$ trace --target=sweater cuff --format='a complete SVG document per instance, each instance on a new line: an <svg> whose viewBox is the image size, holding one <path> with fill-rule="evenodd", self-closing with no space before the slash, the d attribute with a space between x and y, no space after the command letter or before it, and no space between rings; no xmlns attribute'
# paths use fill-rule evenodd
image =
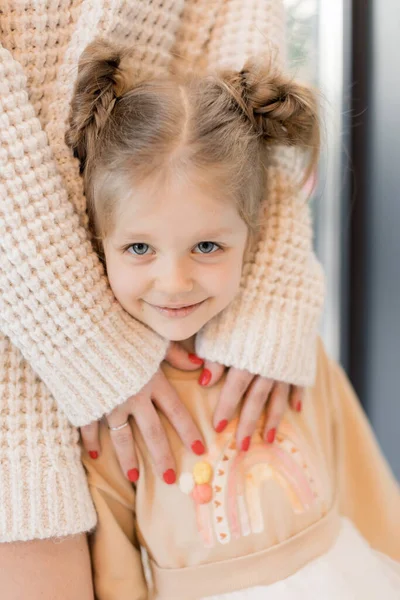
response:
<svg viewBox="0 0 400 600"><path fill-rule="evenodd" d="M316 371L316 347L320 310L319 306L314 306L279 297L270 297L266 295L257 299L236 299L226 312L222 313L206 326L196 340L196 351L199 356L208 360L220 363L226 366L248 371L267 378L300 386L310 386L314 383Z"/></svg>
<svg viewBox="0 0 400 600"><path fill-rule="evenodd" d="M22 444L2 451L0 465L0 506L2 507L0 517L0 543L62 537L86 532L94 528L96 523L96 514L91 498L85 473L80 459L80 449L76 444L72 447L63 447L55 454L55 444L37 443L37 439L28 449Z"/></svg>
<svg viewBox="0 0 400 600"><path fill-rule="evenodd" d="M73 425L80 427L100 418L137 393L148 383L159 367L166 354L168 342L141 323L135 320L122 309L118 308L107 318L96 324L92 334L79 343L71 344L66 348L60 348L53 360L48 357L44 358L39 365L35 364L35 370L50 389L58 404Z"/></svg>

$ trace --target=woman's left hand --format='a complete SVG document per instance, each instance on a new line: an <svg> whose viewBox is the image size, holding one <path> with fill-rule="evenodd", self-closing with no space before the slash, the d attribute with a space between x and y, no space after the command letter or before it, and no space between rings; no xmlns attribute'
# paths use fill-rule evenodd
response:
<svg viewBox="0 0 400 600"><path fill-rule="evenodd" d="M268 443L273 443L277 429L289 405L293 410L300 412L302 407L304 388L277 381L253 374L245 370L241 370L231 367L228 371L214 415L213 420L214 429L218 432L222 432L232 418L243 398L236 435L236 442L239 448L245 451L249 448L252 435L255 431L260 418L265 411L265 423L263 433L263 439ZM198 382L204 387L210 387L216 384L221 378L226 369L225 365L206 361Z"/></svg>

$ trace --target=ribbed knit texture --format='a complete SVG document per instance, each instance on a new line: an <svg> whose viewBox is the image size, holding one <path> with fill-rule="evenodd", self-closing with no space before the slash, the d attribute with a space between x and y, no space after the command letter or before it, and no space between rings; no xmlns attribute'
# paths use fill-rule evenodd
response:
<svg viewBox="0 0 400 600"><path fill-rule="evenodd" d="M26 540L78 533L93 527L96 521L96 516L87 486L86 477L81 461L78 431L68 421L57 405L46 387L35 374L18 350L12 346L9 340L3 337L0 342L0 543L17 540Z"/></svg>
<svg viewBox="0 0 400 600"><path fill-rule="evenodd" d="M64 144L65 124L81 51L99 34L135 46L140 66L158 73L171 66L202 70L238 66L254 51L275 62L283 59L278 47L283 40L283 14L280 0L95 0L8 0L2 2L0 16L0 255L0 336L2 372L0 442L0 507L2 540L30 539L83 531L93 526L93 515L79 461L75 432L60 411L76 426L93 421L142 388L155 372L166 351L167 342L125 313L114 299L100 263L92 249L86 229L85 201L77 163ZM291 168L277 166L270 174L270 186L277 194L267 200L278 227L266 226L270 238L260 242L251 264L246 267L242 291L236 302L206 329L199 343L199 351L209 358L281 379L310 383L313 377L315 333L321 300L321 274L310 249L311 231L306 204L295 195L285 196L286 186L278 182L292 176ZM282 241L287 249L279 255Z"/></svg>
<svg viewBox="0 0 400 600"><path fill-rule="evenodd" d="M229 366L233 366L277 380L304 386L310 385L314 380L316 368L316 356L315 347L318 330L318 319L324 295L324 278L322 268L312 252L312 226L307 198L303 197L292 183L296 175L296 164L292 153L280 151L269 168L268 185L265 207L264 227L244 269L240 292L232 304L215 319L208 324L197 338L196 349L198 354Z"/></svg>

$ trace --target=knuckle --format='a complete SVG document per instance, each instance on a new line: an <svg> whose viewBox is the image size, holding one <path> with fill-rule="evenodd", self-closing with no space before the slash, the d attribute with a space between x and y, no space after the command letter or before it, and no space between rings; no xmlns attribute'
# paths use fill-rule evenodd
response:
<svg viewBox="0 0 400 600"><path fill-rule="evenodd" d="M269 395L273 388L273 382L270 380L263 380L260 382L260 386L259 386L262 391L263 394L268 395Z"/></svg>
<svg viewBox="0 0 400 600"><path fill-rule="evenodd" d="M249 403L253 409L261 409L264 404L266 403L267 399L267 398L266 394L261 391L256 392L258 393L254 392L247 397L247 403Z"/></svg>
<svg viewBox="0 0 400 600"><path fill-rule="evenodd" d="M133 439L131 433L125 429L124 430L113 432L113 437L115 445L123 449L128 448L129 446L133 444Z"/></svg>
<svg viewBox="0 0 400 600"><path fill-rule="evenodd" d="M97 442L98 438L98 435L96 431L86 431L81 430L81 436L83 441L87 443L96 442Z"/></svg>
<svg viewBox="0 0 400 600"><path fill-rule="evenodd" d="M154 457L154 464L157 471L161 472L165 470L167 468L173 465L173 461L171 460L171 456L165 453L162 454L162 455L158 457Z"/></svg>
<svg viewBox="0 0 400 600"><path fill-rule="evenodd" d="M274 423L279 423L285 411L283 409L281 410L271 410L268 416L268 421Z"/></svg>
<svg viewBox="0 0 400 600"><path fill-rule="evenodd" d="M208 367L214 375L214 377L221 377L225 370L225 368L224 366L219 364L220 363L211 363Z"/></svg>
<svg viewBox="0 0 400 600"><path fill-rule="evenodd" d="M286 402L288 395L285 390L276 387L272 395L271 400L272 405L276 406L277 405L283 404Z"/></svg>
<svg viewBox="0 0 400 600"><path fill-rule="evenodd" d="M83 443L86 445L88 445L92 446L97 445L98 441L98 440L97 436L82 436Z"/></svg>
<svg viewBox="0 0 400 600"><path fill-rule="evenodd" d="M90 424L86 426L85 426L80 429L82 436L89 437L93 437L96 435L97 431L97 424L93 425L94 424Z"/></svg>
<svg viewBox="0 0 400 600"><path fill-rule="evenodd" d="M201 435L197 430L196 428L190 427L186 427L181 430L181 437L183 441L186 441L190 443L195 439L201 439Z"/></svg>
<svg viewBox="0 0 400 600"><path fill-rule="evenodd" d="M258 418L247 418L241 425L243 430L249 435L254 432L257 426L258 422Z"/></svg>
<svg viewBox="0 0 400 600"><path fill-rule="evenodd" d="M148 396L143 389L135 396L131 397L128 410L133 413L134 410L136 410L146 404L148 400Z"/></svg>
<svg viewBox="0 0 400 600"><path fill-rule="evenodd" d="M179 400L173 400L169 402L168 409L167 409L171 419L178 420L185 420L188 416L183 406Z"/></svg>
<svg viewBox="0 0 400 600"><path fill-rule="evenodd" d="M294 388L290 394L292 399L296 401L304 399L303 398L303 394L302 390Z"/></svg>
<svg viewBox="0 0 400 600"><path fill-rule="evenodd" d="M243 395L245 391L246 391L249 384L249 382L248 378L242 377L241 377L235 382L235 386L237 391L240 395Z"/></svg>
<svg viewBox="0 0 400 600"><path fill-rule="evenodd" d="M161 425L159 424L152 424L147 428L146 432L146 436L151 442L155 442L159 440L162 436L163 431Z"/></svg>

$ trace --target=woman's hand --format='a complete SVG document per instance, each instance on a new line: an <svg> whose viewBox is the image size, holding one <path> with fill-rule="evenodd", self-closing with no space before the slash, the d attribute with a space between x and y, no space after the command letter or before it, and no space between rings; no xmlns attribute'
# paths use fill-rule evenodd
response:
<svg viewBox="0 0 400 600"><path fill-rule="evenodd" d="M214 428L219 433L223 431L234 414L243 398L236 436L237 447L245 451L249 449L251 437L261 416L265 411L265 424L263 432L263 439L268 443L273 443L278 426L289 405L294 410L300 412L302 407L304 389L299 387L276 381L252 374L245 370L241 370L231 367L228 371L213 419ZM200 385L207 387L215 385L221 378L227 367L221 364L205 361L203 370L199 380Z"/></svg>
<svg viewBox="0 0 400 600"><path fill-rule="evenodd" d="M165 415L176 430L186 447L198 455L204 454L205 450L203 437L193 421L189 413L176 392L160 368L148 384L136 395L131 397L124 403L116 407L106 418L110 431L111 438L121 467L126 477L132 482L136 482L140 475L131 426L127 421L133 417L148 447L158 474L168 485L176 482L176 468L174 458L170 448L167 436L155 407L159 409ZM202 365L203 361L197 357L187 353L179 344L171 343L165 359L173 366L183 370L196 370ZM84 447L92 459L96 459L101 452L99 436L99 426L98 421L81 428L81 434Z"/></svg>

